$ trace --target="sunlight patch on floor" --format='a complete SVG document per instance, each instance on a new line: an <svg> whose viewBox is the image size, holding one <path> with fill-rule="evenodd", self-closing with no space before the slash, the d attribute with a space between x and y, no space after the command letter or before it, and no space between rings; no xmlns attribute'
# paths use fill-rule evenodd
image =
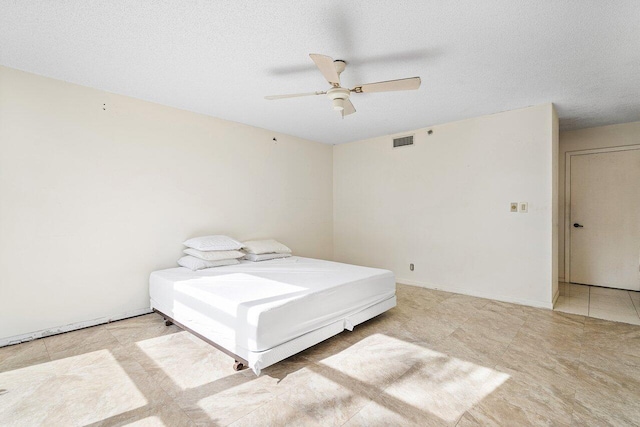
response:
<svg viewBox="0 0 640 427"><path fill-rule="evenodd" d="M158 370L162 373L159 377L164 378L163 386L173 388L177 391L197 388L206 384L214 382L236 373L231 370L232 359L187 332L180 332L137 342L136 346L140 351L138 357L145 368L150 371Z"/></svg>
<svg viewBox="0 0 640 427"><path fill-rule="evenodd" d="M429 349L422 344L407 342L400 339L381 334L375 334L361 341L343 352L323 360L321 364L331 368L350 378L359 381L365 386L383 387L390 383L382 392L383 400L396 401L388 406L394 408L416 410L434 415L445 421L454 421L510 378L507 374ZM404 364L407 368L401 372L400 367Z"/></svg>
<svg viewBox="0 0 640 427"><path fill-rule="evenodd" d="M102 350L0 373L0 383L7 391L0 399L0 425L7 425L18 418L25 425L83 425L95 422L145 406L148 402L132 380L108 350ZM39 402L38 406L26 404L27 402Z"/></svg>

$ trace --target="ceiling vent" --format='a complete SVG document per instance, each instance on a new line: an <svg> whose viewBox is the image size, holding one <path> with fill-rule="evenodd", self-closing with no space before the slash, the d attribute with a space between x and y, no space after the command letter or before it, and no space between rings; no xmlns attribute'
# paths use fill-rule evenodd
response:
<svg viewBox="0 0 640 427"><path fill-rule="evenodd" d="M413 139L414 139L413 135L409 135L411 136L406 136L393 139L393 148L403 147L408 146L412 146L414 143Z"/></svg>

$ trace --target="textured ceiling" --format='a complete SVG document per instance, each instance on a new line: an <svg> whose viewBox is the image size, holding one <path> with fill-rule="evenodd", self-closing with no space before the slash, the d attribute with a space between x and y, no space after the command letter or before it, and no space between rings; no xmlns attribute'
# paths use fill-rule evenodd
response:
<svg viewBox="0 0 640 427"><path fill-rule="evenodd" d="M512 1L307 1L121 1L54 1L0 0L0 64L13 68L205 114L328 143L340 143L553 101L559 112L562 130L640 120L640 1ZM322 96L271 101L263 100L264 95L325 90L328 86L307 55L317 52L348 61L342 84L347 85L421 75L422 87L417 91L352 95L358 113L343 119L330 108L330 101Z"/></svg>

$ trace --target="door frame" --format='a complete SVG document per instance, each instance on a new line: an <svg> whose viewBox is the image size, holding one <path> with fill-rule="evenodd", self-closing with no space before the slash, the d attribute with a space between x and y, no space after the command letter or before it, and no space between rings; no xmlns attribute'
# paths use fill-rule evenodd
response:
<svg viewBox="0 0 640 427"><path fill-rule="evenodd" d="M565 271L564 278L567 283L571 283L571 272L570 268L571 254L571 181L571 160L573 156L577 156L601 153L623 151L640 150L640 144L629 145L601 148L587 149L565 152L565 173L564 230L564 263Z"/></svg>

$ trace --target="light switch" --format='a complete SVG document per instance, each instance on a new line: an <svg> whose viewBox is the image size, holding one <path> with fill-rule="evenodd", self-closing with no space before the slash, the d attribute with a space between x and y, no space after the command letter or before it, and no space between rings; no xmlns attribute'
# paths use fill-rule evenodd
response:
<svg viewBox="0 0 640 427"><path fill-rule="evenodd" d="M510 212L518 212L518 202L511 202L510 205Z"/></svg>
<svg viewBox="0 0 640 427"><path fill-rule="evenodd" d="M520 213L527 213L528 211L528 203L526 202L520 202L519 205L519 209Z"/></svg>

